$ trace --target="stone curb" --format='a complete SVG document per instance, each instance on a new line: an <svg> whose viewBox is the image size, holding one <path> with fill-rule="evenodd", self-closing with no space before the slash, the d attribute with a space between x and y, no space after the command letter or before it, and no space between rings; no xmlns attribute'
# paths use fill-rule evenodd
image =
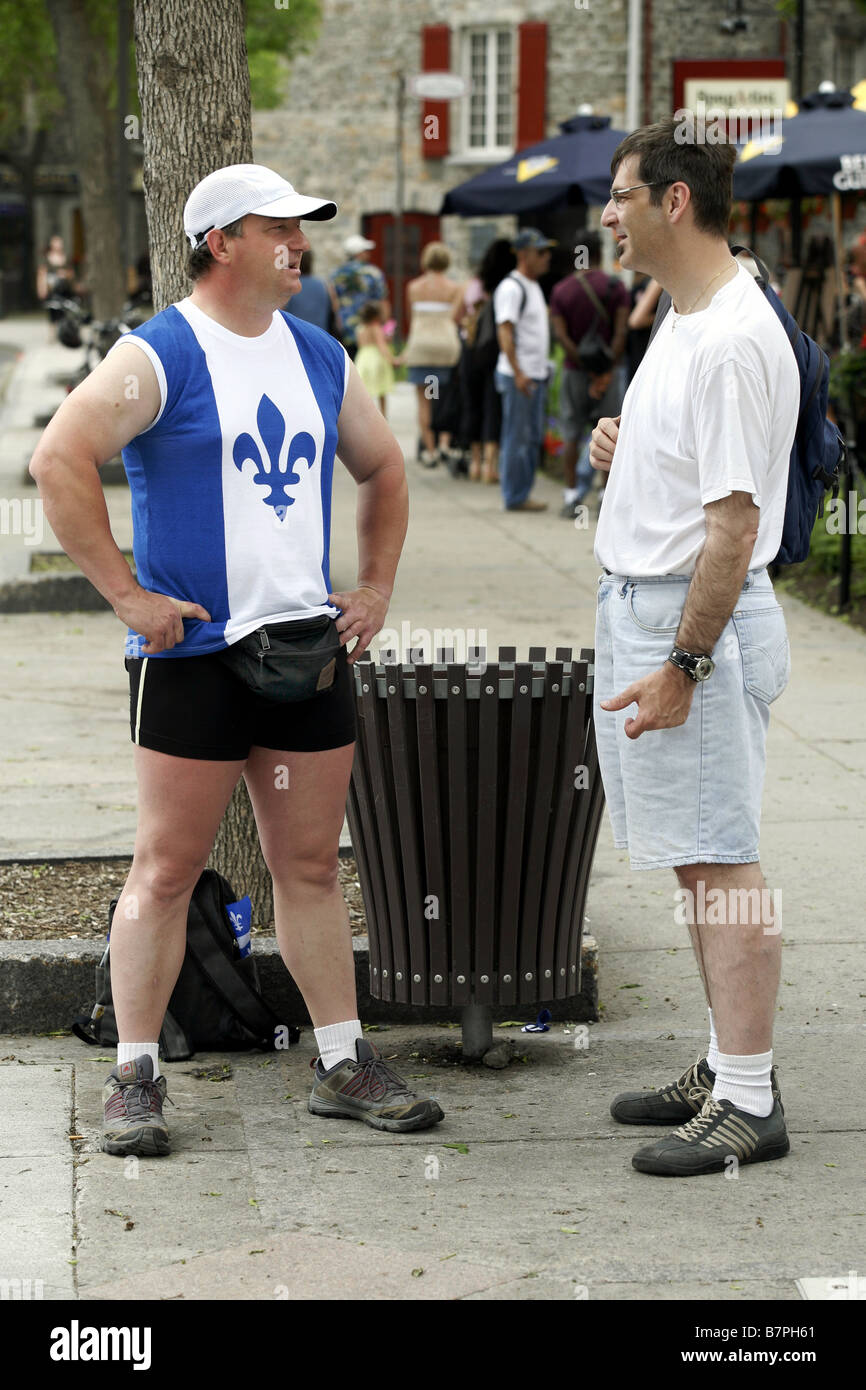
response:
<svg viewBox="0 0 866 1390"><path fill-rule="evenodd" d="M38 1034L69 1028L77 1016L90 1013L95 999L95 970L105 946L100 940L58 940L0 941L0 1035ZM383 1002L369 996L369 944L366 936L354 938L353 945L360 1017L366 1022L423 1023L460 1020L461 1006L424 1006ZM284 967L274 938L256 938L253 944L263 993L278 1016L286 1022L307 1026L311 1023L299 991ZM598 1020L597 945L592 937L584 937L582 952L582 990L578 995L545 1003L555 1021L587 1022ZM493 1006L494 1022L518 1017L532 1023L543 1004Z"/></svg>
<svg viewBox="0 0 866 1390"><path fill-rule="evenodd" d="M112 607L83 574L71 572L30 575L0 585L0 614L39 612L52 613L110 611Z"/></svg>

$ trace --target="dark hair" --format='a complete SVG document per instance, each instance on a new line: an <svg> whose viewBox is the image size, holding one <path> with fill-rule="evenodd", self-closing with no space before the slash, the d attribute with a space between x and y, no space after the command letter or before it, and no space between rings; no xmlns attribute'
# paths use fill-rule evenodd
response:
<svg viewBox="0 0 866 1390"><path fill-rule="evenodd" d="M308 250L302 253L299 269L302 277L312 275L313 271L313 255L312 251Z"/></svg>
<svg viewBox="0 0 866 1390"><path fill-rule="evenodd" d="M195 281L202 277L215 263L214 258L205 241L198 247L189 251L187 263L187 274L190 280ZM243 233L243 217L220 228L227 237L241 237Z"/></svg>
<svg viewBox="0 0 866 1390"><path fill-rule="evenodd" d="M576 233L575 249L583 248L586 250L590 266L595 266L600 263L601 255L601 238L597 229L591 228L584 228Z"/></svg>
<svg viewBox="0 0 866 1390"><path fill-rule="evenodd" d="M369 301L361 308L359 317L361 323L369 323L377 321L381 321L382 313L382 306L380 302L376 301Z"/></svg>
<svg viewBox="0 0 866 1390"><path fill-rule="evenodd" d="M499 284L516 266L516 258L508 239L500 238L492 242L485 252L478 270L478 276L487 294L492 295Z"/></svg>
<svg viewBox="0 0 866 1390"><path fill-rule="evenodd" d="M638 182L658 185L648 190L651 204L660 206L667 187L676 182L684 182L690 189L695 226L698 230L723 237L727 236L731 212L733 167L736 159L736 147L726 139L716 144L702 138L704 134L717 133L711 129L695 137L695 122L672 116L634 131L621 142L614 153L611 164L612 179L623 160L633 156L638 158Z"/></svg>

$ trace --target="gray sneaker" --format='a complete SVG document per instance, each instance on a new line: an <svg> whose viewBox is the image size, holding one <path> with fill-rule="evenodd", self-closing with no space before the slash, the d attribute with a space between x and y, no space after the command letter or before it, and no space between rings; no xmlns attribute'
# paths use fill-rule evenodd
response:
<svg viewBox="0 0 866 1390"><path fill-rule="evenodd" d="M375 1128L395 1132L406 1132L430 1127L443 1119L443 1112L436 1101L411 1092L404 1081L382 1059L377 1049L364 1039L357 1039L356 1044L356 1060L343 1060L328 1071L323 1071L319 1060L315 1059L315 1082L308 1103L308 1110L313 1114L361 1120Z"/></svg>
<svg viewBox="0 0 866 1390"><path fill-rule="evenodd" d="M691 1119L700 1112L708 1093L712 1092L715 1076L704 1057L687 1069L678 1080L656 1091L629 1091L616 1096L609 1107L612 1117L620 1123L653 1125L678 1124Z"/></svg>
<svg viewBox="0 0 866 1390"><path fill-rule="evenodd" d="M170 1152L168 1129L162 1113L167 1087L166 1078L162 1075L154 1082L152 1058L146 1054L130 1062L118 1063L109 1074L103 1089L104 1116L103 1121L103 1151L118 1156L163 1156Z"/></svg>
<svg viewBox="0 0 866 1390"><path fill-rule="evenodd" d="M637 1151L632 1158L632 1166L639 1171L662 1176L692 1176L720 1172L727 1168L732 1157L739 1165L781 1158L789 1152L790 1145L781 1103L776 1099L769 1117L761 1118L739 1109L726 1099L717 1100L708 1095L700 1114L662 1139Z"/></svg>

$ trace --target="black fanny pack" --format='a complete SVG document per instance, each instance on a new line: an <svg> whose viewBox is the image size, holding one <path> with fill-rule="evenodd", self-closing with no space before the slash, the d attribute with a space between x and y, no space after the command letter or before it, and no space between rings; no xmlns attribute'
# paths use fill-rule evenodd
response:
<svg viewBox="0 0 866 1390"><path fill-rule="evenodd" d="M234 643L219 654L224 663L256 694L275 702L304 701L331 688L335 681L337 659L341 646L334 619L324 615L313 619L275 624L260 628Z"/></svg>

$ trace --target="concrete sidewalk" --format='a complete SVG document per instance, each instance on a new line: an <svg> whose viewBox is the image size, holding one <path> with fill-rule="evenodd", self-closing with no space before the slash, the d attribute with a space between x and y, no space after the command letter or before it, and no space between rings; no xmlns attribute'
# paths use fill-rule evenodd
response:
<svg viewBox="0 0 866 1390"><path fill-rule="evenodd" d="M795 1299L795 1279L866 1273L862 1163L865 976L863 937L866 636L785 598L794 665L789 688L771 710L762 856L767 882L782 897L786 944L775 1046L793 1146L790 1158L723 1176L668 1184L633 1172L629 1159L646 1137L615 1124L606 1111L611 1095L625 1087L666 1084L706 1047L706 1013L685 930L674 921L674 875L631 873L604 820L586 910L599 947L602 1022L577 1035L560 1023L546 1036L516 1036L527 1059L502 1072L424 1064L419 1058L448 1031L402 1025L372 1036L397 1066L440 1097L447 1119L432 1133L397 1138L306 1113L311 1033L290 1054L207 1057L168 1066L174 1157L125 1167L98 1150L99 1090L110 1063L70 1038L0 1038L0 1086L7 1118L0 1153L1 1278L42 1279L50 1297L359 1297L519 1299ZM0 858L131 851L135 816L122 629L112 614L0 615ZM416 468L413 388L399 387L388 404L409 461L412 521L388 621L395 633L451 630L488 645L592 646L596 576L591 534L557 518L560 490L542 477L535 493L551 503L547 514L505 514L497 490ZM9 382L0 455L0 496L27 495L19 475L38 432L26 424L55 390L46 379L76 356L36 340L33 322L0 321L0 341L30 345ZM337 469L331 575L337 589L354 583L353 484ZM106 494L115 537L124 549L130 544L128 493L115 487ZM4 575L26 571L23 536L2 540ZM220 1083L193 1074L224 1062L234 1071Z"/></svg>

